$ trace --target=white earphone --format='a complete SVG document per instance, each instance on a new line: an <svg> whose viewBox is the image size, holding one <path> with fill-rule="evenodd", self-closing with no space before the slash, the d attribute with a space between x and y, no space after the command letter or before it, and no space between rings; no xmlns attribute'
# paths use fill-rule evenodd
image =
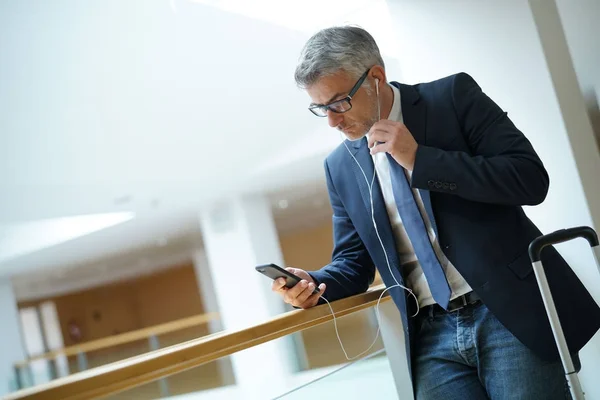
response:
<svg viewBox="0 0 600 400"><path fill-rule="evenodd" d="M379 120L381 119L380 112L380 108L379 91L379 79L377 78L375 78L376 86L377 101L378 119Z"/></svg>

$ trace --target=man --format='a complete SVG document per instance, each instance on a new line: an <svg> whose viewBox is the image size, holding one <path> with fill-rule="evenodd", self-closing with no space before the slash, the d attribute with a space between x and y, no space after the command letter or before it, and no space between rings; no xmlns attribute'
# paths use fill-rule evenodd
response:
<svg viewBox="0 0 600 400"><path fill-rule="evenodd" d="M549 184L548 173L528 140L470 76L464 73L413 86L387 81L384 64L375 41L366 31L355 27L337 27L320 31L307 42L296 70L296 81L312 98L311 112L328 119L329 125L343 132L348 140L330 154L324 164L333 213L334 243L332 263L311 274L299 269L289 269L304 281L288 290L277 280L272 286L289 304L306 309L319 303L319 295L311 295L316 284L329 302L365 291L373 280L376 267L388 287L399 283L411 289L418 300L418 315L415 300L398 287L390 290L409 334L411 369L417 399L568 399L564 374L527 251L529 243L542 234L526 216L521 206L539 204L545 199ZM545 249L542 257L569 347L577 362L577 353L600 327L600 308L554 248Z"/></svg>

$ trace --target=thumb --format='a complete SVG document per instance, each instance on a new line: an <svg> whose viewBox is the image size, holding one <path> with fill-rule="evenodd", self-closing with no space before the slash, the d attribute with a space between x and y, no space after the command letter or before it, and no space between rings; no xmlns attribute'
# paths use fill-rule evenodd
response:
<svg viewBox="0 0 600 400"><path fill-rule="evenodd" d="M286 267L285 270L297 276L302 279L309 279L310 277L304 270L296 268L290 267Z"/></svg>

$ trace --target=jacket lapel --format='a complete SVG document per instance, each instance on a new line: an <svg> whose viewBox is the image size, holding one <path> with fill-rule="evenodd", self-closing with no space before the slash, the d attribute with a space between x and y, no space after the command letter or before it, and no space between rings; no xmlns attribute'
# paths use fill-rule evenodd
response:
<svg viewBox="0 0 600 400"><path fill-rule="evenodd" d="M399 88L401 95L401 106L403 121L417 142L419 144L426 145L426 133L427 111L425 103L421 101L420 96L415 87L394 82L392 82L393 85Z"/></svg>

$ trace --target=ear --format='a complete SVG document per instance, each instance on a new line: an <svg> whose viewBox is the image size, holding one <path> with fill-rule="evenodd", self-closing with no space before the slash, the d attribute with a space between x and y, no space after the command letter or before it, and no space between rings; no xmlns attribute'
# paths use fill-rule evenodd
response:
<svg viewBox="0 0 600 400"><path fill-rule="evenodd" d="M385 71L383 67L379 65L374 65L371 69L369 73L370 76L377 81L377 85L380 82L386 82L386 76Z"/></svg>

